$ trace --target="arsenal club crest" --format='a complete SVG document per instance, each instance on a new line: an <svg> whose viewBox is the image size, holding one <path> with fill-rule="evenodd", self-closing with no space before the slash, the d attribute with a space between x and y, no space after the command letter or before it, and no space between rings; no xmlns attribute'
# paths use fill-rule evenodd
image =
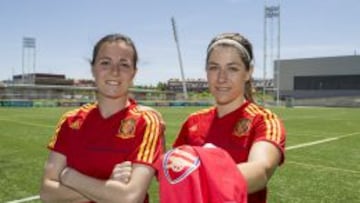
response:
<svg viewBox="0 0 360 203"><path fill-rule="evenodd" d="M128 118L130 119L125 119L121 121L121 123L117 137L119 137L123 139L127 139L135 137L135 132L136 120L133 118Z"/></svg>
<svg viewBox="0 0 360 203"><path fill-rule="evenodd" d="M163 160L163 163L162 163L165 176L170 183L173 184L179 183L192 173L195 170L200 166L200 159L195 153L191 147L186 148L191 150L186 151L179 148L174 149L166 153Z"/></svg>
<svg viewBox="0 0 360 203"><path fill-rule="evenodd" d="M233 134L235 134L237 136L241 136L249 131L251 122L250 120L246 118L241 118L243 119L238 120L236 124L235 125L234 131Z"/></svg>

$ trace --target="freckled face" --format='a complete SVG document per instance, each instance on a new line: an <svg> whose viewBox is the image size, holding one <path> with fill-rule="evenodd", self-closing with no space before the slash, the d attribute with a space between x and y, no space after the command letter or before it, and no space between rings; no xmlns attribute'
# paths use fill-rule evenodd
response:
<svg viewBox="0 0 360 203"><path fill-rule="evenodd" d="M245 64L243 62L239 52L236 48L229 46L218 46L213 48L208 58L206 70L210 93L214 96L215 100L218 105L225 105L230 104L241 105L244 99L245 89L245 83L250 79L251 75L251 71L246 70Z"/></svg>
<svg viewBox="0 0 360 203"><path fill-rule="evenodd" d="M128 95L128 90L132 84L133 79L136 73L136 68L134 62L134 52L132 48L123 41L117 41L115 42L107 42L103 44L100 48L98 53L95 59L94 65L92 67L92 72L98 89L99 97L102 98L109 98L114 99L123 97Z"/></svg>

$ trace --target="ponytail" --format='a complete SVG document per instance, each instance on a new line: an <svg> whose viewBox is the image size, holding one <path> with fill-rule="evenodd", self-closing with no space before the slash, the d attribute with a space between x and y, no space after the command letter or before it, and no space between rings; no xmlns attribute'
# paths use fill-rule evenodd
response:
<svg viewBox="0 0 360 203"><path fill-rule="evenodd" d="M249 102L254 102L253 94L253 90L252 79L251 79L245 82L245 95L244 95L246 100L251 101Z"/></svg>

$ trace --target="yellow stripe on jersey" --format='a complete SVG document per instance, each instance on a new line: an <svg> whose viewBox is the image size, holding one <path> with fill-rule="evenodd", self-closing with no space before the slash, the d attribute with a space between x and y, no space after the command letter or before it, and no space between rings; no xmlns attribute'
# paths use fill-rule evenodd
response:
<svg viewBox="0 0 360 203"><path fill-rule="evenodd" d="M143 117L146 123L146 128L144 134L143 140L140 146L140 148L137 156L137 160L146 162L151 163L152 163L153 159L153 154L150 154L155 150L159 132L159 124L160 124L159 120L155 116L148 112L144 112Z"/></svg>
<svg viewBox="0 0 360 203"><path fill-rule="evenodd" d="M250 115L255 114L259 114L263 116L265 124L266 130L265 135L267 140L273 141L277 143L279 143L281 138L281 127L279 119L277 118L275 114L274 114L270 111L266 109L263 109L254 104L250 104L247 109L249 109L246 111L250 113Z"/></svg>
<svg viewBox="0 0 360 203"><path fill-rule="evenodd" d="M268 135L268 139L274 141L274 142L276 141L276 137L278 133L276 133L280 130L277 129L276 122L273 115L271 114L266 114L268 115L267 117L269 121L271 124L270 123L271 127L271 130Z"/></svg>
<svg viewBox="0 0 360 203"><path fill-rule="evenodd" d="M208 108L202 109L190 114L189 117L196 115L203 114L208 112L214 109L216 107L210 107Z"/></svg>
<svg viewBox="0 0 360 203"><path fill-rule="evenodd" d="M150 147L152 142L154 138L154 133L156 129L154 118L146 113L145 112L144 118L150 122L148 122L149 124L149 134L148 138L149 138L146 142L146 147L144 151L143 157L143 161L146 161L148 158L150 152L149 147Z"/></svg>
<svg viewBox="0 0 360 203"><path fill-rule="evenodd" d="M253 117L256 115L256 112L251 105L252 104L248 105L245 109L245 111Z"/></svg>
<svg viewBox="0 0 360 203"><path fill-rule="evenodd" d="M146 146L145 146L147 143L148 137L150 133L150 131L149 133L150 129L149 125L150 121L149 122L148 118L144 118L146 123L146 127L143 138L142 143L141 143L139 151L137 156L137 160L141 160L142 156L143 156L144 150Z"/></svg>
<svg viewBox="0 0 360 203"><path fill-rule="evenodd" d="M93 102L95 103L88 103L82 106L80 109L85 112L88 112L95 108L96 108L97 104L97 102Z"/></svg>
<svg viewBox="0 0 360 203"><path fill-rule="evenodd" d="M276 135L277 135L274 139L274 140L276 143L280 143L282 134L280 120L277 118L275 119L274 120L276 124L276 128L278 131Z"/></svg>
<svg viewBox="0 0 360 203"><path fill-rule="evenodd" d="M129 113L133 115L139 115L137 116L141 115L141 113L139 109L137 108L139 107L135 107L135 108L129 110Z"/></svg>
<svg viewBox="0 0 360 203"><path fill-rule="evenodd" d="M258 113L256 114L259 114L263 116L266 128L265 136L267 140L273 140L271 139L272 137L273 127L271 119L271 115L266 113L263 109L261 109L257 106L253 104L251 104L253 109Z"/></svg>
<svg viewBox="0 0 360 203"><path fill-rule="evenodd" d="M154 125L155 131L152 131L153 133L151 141L148 146L147 150L146 151L150 152L148 153L149 157L148 158L148 162L153 162L154 156L155 151L159 137L160 131L160 122L155 115L150 114L152 115L154 121Z"/></svg>
<svg viewBox="0 0 360 203"><path fill-rule="evenodd" d="M281 128L279 120L276 115L269 111L270 110L265 110L271 122L272 131L270 135L269 133L269 139L277 143L281 142L280 141L281 135Z"/></svg>
<svg viewBox="0 0 360 203"><path fill-rule="evenodd" d="M271 120L268 115L263 115L265 123L266 123L266 138L267 140L271 140L271 133L273 132L273 128Z"/></svg>
<svg viewBox="0 0 360 203"><path fill-rule="evenodd" d="M55 129L55 133L51 138L50 143L49 141L48 147L53 148L54 148L55 145L57 140L58 135L62 125L66 120L69 114L70 114L70 115L74 113L74 111L75 110L71 111L63 115L62 115L57 124Z"/></svg>

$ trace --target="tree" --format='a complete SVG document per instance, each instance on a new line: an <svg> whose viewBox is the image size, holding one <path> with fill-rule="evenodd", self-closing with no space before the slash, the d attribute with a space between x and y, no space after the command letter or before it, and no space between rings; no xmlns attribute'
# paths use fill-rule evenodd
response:
<svg viewBox="0 0 360 203"><path fill-rule="evenodd" d="M156 87L157 90L163 91L167 90L167 84L162 82L158 82L157 86Z"/></svg>

